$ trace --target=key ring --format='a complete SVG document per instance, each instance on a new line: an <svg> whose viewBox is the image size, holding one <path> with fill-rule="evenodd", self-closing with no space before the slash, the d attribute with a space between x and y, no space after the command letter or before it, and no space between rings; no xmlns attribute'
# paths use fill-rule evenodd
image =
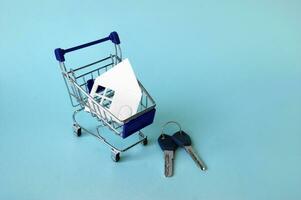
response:
<svg viewBox="0 0 301 200"><path fill-rule="evenodd" d="M178 126L180 133L182 133L182 129L179 123L175 121L169 121L167 122L162 126L161 131L161 135L163 135L163 138L165 133L164 132L164 128L169 124L176 124Z"/></svg>

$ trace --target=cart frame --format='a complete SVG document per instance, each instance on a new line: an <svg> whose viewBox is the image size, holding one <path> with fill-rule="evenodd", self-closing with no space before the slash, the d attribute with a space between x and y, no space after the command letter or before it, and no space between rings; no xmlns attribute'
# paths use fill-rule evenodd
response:
<svg viewBox="0 0 301 200"><path fill-rule="evenodd" d="M138 79L138 82L142 92L142 96L139 107L138 112L134 115L124 120L120 120L107 109L106 105L101 105L99 102L100 99L90 96L89 92L89 81L94 80L94 77L98 76L122 61L122 54L120 46L120 40L117 32L111 32L109 36L98 40L74 47L67 49L63 49L59 48L55 49L55 55L60 67L61 71L69 96L72 105L75 109L72 116L74 124L73 125L73 131L77 136L81 136L82 131L91 134L104 143L111 149L111 157L116 163L120 158L120 153L126 151L140 143L147 145L147 137L142 133L141 129L151 124L154 119L156 108L155 110L156 103ZM77 67L74 69L71 68L67 69L65 62L65 54L77 50L101 43L110 40L114 45L114 53L106 57L83 66ZM138 133L139 139L124 148L119 148L117 147L100 134L100 127L106 127L117 135L125 138L133 134ZM76 118L78 114L85 111L85 108L88 108L89 112L93 118L95 118L101 123L96 128L96 132L89 131L80 124ZM113 91L109 91L108 96L113 95Z"/></svg>

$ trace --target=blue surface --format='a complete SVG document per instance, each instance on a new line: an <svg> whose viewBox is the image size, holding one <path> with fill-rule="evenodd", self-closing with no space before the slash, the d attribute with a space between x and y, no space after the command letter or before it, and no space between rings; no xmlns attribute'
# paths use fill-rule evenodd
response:
<svg viewBox="0 0 301 200"><path fill-rule="evenodd" d="M301 1L252 1L201 1L166 2L158 1L50 1L14 1L2 0L0 8L1 39L0 46L1 63L0 84L0 199L26 199L30 200L77 199L199 199L214 200L253 199L294 200L301 199L301 92L301 39ZM139 146L122 155L120 163L112 163L108 149L89 135L77 138L71 133L72 111L58 66L52 53L55 47L68 48L106 35L112 30L119 32L124 57L129 57L138 77L157 102L157 112L154 124L144 130L150 140L148 147ZM177 150L174 177L166 179L163 175L163 155L156 142L162 124L169 120L179 121L185 131L191 135L194 146L210 169L205 173L201 172L183 150ZM74 62L84 63L85 54L74 52ZM93 48L87 54L97 57L101 52L92 53ZM93 127L88 120L86 125Z"/></svg>

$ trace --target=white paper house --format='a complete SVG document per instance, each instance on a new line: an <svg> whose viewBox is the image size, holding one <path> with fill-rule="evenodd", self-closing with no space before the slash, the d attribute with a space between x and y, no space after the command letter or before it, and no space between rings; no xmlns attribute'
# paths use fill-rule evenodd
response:
<svg viewBox="0 0 301 200"><path fill-rule="evenodd" d="M134 72L128 59L125 59L114 67L109 70L96 78L93 85L90 95L94 98L95 97L99 97L101 105L106 105L105 107L115 116L120 120L124 120L128 118L137 113L140 102L142 95L142 93ZM100 93L98 88L105 88ZM89 110L86 106L86 110L89 111Z"/></svg>

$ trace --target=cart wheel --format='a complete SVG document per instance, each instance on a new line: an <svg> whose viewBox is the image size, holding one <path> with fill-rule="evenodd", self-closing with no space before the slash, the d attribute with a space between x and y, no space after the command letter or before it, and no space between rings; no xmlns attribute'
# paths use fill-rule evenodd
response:
<svg viewBox="0 0 301 200"><path fill-rule="evenodd" d="M143 145L146 146L148 143L148 141L146 137L143 141Z"/></svg>
<svg viewBox="0 0 301 200"><path fill-rule="evenodd" d="M112 152L111 157L114 162L118 162L120 159L120 153L118 152L119 153Z"/></svg>
<svg viewBox="0 0 301 200"><path fill-rule="evenodd" d="M81 127L77 124L73 124L73 130L75 135L79 137L81 136Z"/></svg>

